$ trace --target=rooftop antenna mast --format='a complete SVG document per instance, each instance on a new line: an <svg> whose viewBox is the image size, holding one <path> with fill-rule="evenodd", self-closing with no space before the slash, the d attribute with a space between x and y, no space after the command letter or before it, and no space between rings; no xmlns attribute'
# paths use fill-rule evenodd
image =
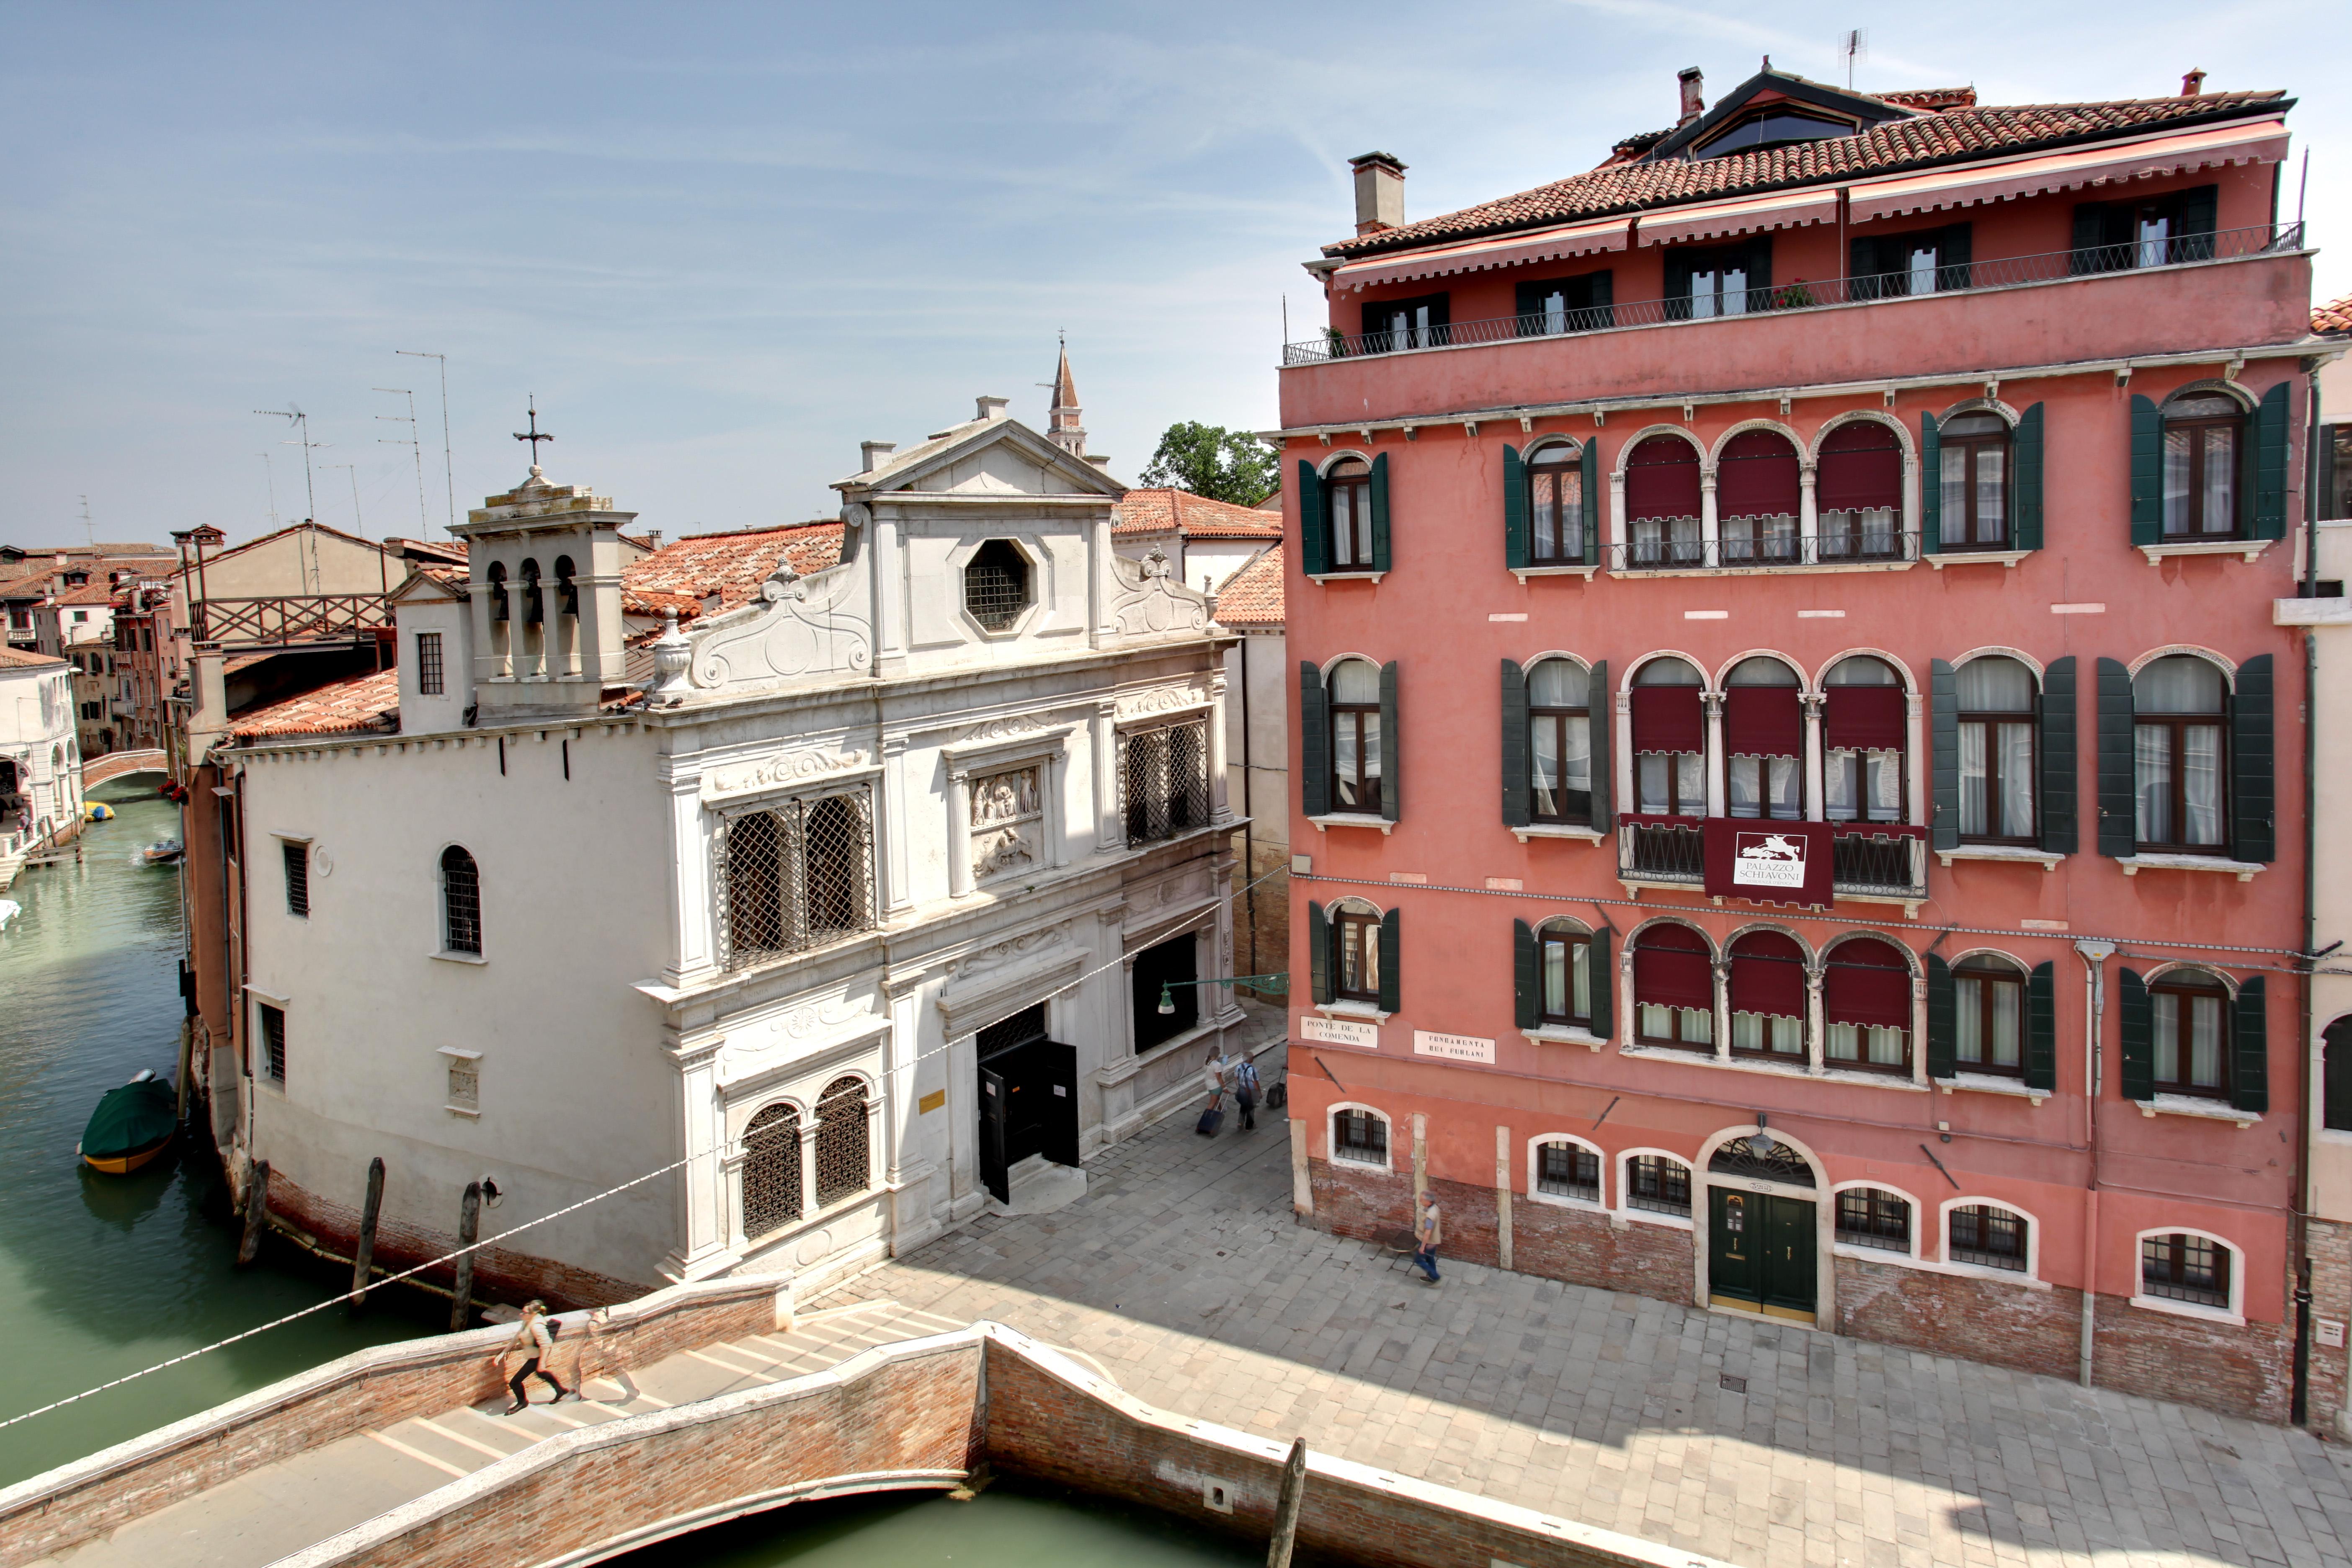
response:
<svg viewBox="0 0 2352 1568"><path fill-rule="evenodd" d="M286 410L254 410L255 414L264 416L289 418L290 427L299 428L299 439L283 444L299 445L303 448L305 460L306 495L309 504L308 520L316 520L315 489L310 454L314 447L322 448L329 444L310 442L307 429L307 415L290 401Z"/></svg>
<svg viewBox="0 0 2352 1568"><path fill-rule="evenodd" d="M1844 61L1849 91L1853 89L1854 83L1854 68L1857 58L1866 56L1868 48L1868 33L1866 29L1848 29L1840 36L1838 49Z"/></svg>
<svg viewBox="0 0 2352 1568"><path fill-rule="evenodd" d="M341 464L338 465L322 465L331 471L339 468L346 471L350 478L353 499L356 533L364 539L365 529L361 508L361 500L356 480L356 464Z"/></svg>
<svg viewBox="0 0 2352 1568"><path fill-rule="evenodd" d="M80 499L82 503L82 520L85 524L86 541L94 547L94 525L91 516L87 495L83 494Z"/></svg>
<svg viewBox="0 0 2352 1568"><path fill-rule="evenodd" d="M445 482L447 491L447 526L454 534L454 479L451 465L448 408L446 384L446 355L442 353L415 351L394 351L399 356L433 358L438 363L445 438Z"/></svg>
<svg viewBox="0 0 2352 1568"><path fill-rule="evenodd" d="M404 422L411 426L411 435L404 441L401 438L380 438L380 444L406 444L411 446L415 467L420 521L420 540L430 531L426 519L425 501L421 458L421 447L414 410L414 392L408 389L373 388L376 392L403 395L408 399L409 413L406 416L376 416L380 421Z"/></svg>
<svg viewBox="0 0 2352 1568"><path fill-rule="evenodd" d="M275 532L279 525L279 517L274 493L274 463L271 454L266 450L258 454L264 458L269 501L268 510L271 531Z"/></svg>

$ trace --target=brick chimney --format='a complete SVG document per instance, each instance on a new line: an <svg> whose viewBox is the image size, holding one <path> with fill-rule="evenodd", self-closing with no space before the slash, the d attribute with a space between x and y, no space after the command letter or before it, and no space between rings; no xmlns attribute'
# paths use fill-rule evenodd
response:
<svg viewBox="0 0 2352 1568"><path fill-rule="evenodd" d="M1355 185L1356 233L1360 236L1399 226L1404 222L1402 193L1406 166L1389 153L1374 152L1350 159Z"/></svg>
<svg viewBox="0 0 2352 1568"><path fill-rule="evenodd" d="M2179 96L2195 97L2200 95L2207 74L2202 68L2194 68L2184 74Z"/></svg>
<svg viewBox="0 0 2352 1568"><path fill-rule="evenodd" d="M1679 114L1677 128L1689 125L1700 118L1706 107L1703 90L1703 74L1700 67L1685 68L1678 73L1679 91Z"/></svg>

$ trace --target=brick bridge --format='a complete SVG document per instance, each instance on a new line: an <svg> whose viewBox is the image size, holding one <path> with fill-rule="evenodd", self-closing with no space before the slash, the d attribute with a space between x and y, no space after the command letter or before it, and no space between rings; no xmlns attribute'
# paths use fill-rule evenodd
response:
<svg viewBox="0 0 2352 1568"><path fill-rule="evenodd" d="M116 752L85 762L83 769L84 790L114 779L142 772L164 772L166 767L166 753L159 748Z"/></svg>

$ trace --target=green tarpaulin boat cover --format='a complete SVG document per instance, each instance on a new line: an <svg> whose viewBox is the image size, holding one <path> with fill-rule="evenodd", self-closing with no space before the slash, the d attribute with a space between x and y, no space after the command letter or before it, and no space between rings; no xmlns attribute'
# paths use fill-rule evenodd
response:
<svg viewBox="0 0 2352 1568"><path fill-rule="evenodd" d="M117 1158L148 1147L173 1134L176 1125L174 1090L169 1082L158 1079L126 1084L102 1097L84 1132L81 1146L85 1157Z"/></svg>

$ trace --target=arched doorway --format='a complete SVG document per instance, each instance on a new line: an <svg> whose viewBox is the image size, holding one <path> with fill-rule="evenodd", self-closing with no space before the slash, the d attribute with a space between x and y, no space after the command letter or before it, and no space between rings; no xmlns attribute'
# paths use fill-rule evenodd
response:
<svg viewBox="0 0 2352 1568"><path fill-rule="evenodd" d="M1738 1128L1721 1136L1704 1162L1705 1201L1696 1211L1705 1216L1698 1258L1704 1271L1699 1300L1707 1305L1812 1324L1827 1314L1819 1195L1822 1175L1807 1153L1766 1128Z"/></svg>

